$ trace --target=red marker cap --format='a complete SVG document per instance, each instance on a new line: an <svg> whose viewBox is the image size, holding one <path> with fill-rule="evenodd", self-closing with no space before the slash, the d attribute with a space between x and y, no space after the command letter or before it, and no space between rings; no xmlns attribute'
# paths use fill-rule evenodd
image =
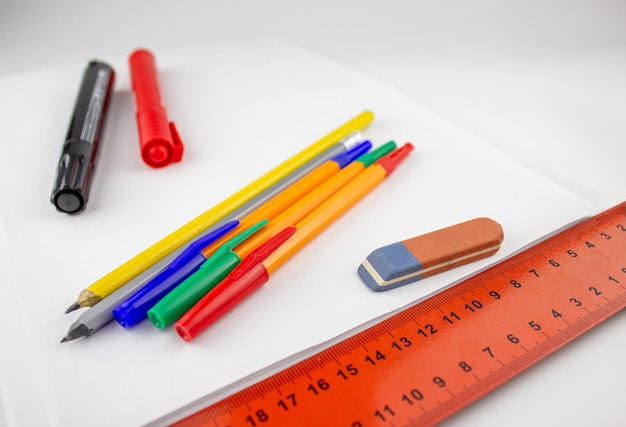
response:
<svg viewBox="0 0 626 427"><path fill-rule="evenodd" d="M184 147L173 122L168 122L166 111L161 101L158 84L155 58L148 50L140 49L133 52L129 58L132 87L135 99L137 123L142 157L145 163L154 168L166 166L172 162L177 162L181 160Z"/></svg>

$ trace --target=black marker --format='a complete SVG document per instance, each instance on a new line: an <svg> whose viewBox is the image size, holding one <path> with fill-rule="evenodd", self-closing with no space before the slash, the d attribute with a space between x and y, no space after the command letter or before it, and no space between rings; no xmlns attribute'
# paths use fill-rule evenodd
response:
<svg viewBox="0 0 626 427"><path fill-rule="evenodd" d="M95 61L91 61L85 70L59 163L54 186L51 196L51 201L59 211L71 214L76 213L84 209L88 199L89 189L92 181L99 150L99 144L107 109L111 95L115 74L113 69L107 64Z"/></svg>

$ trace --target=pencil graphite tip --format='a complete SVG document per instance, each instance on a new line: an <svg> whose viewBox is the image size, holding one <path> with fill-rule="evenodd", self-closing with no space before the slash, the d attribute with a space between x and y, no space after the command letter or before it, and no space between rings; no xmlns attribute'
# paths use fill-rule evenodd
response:
<svg viewBox="0 0 626 427"><path fill-rule="evenodd" d="M73 303L71 306L66 309L65 314L67 314L80 308L81 308L80 304L78 303Z"/></svg>
<svg viewBox="0 0 626 427"><path fill-rule="evenodd" d="M61 343L74 340L81 337L85 337L90 335L93 333L93 329L91 329L84 324L76 322L72 326L68 332L65 337L62 338Z"/></svg>

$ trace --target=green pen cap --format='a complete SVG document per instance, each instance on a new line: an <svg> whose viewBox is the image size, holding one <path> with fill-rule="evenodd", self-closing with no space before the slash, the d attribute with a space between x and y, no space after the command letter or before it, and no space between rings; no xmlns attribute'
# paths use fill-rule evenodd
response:
<svg viewBox="0 0 626 427"><path fill-rule="evenodd" d="M227 276L241 261L241 257L232 250L266 224L269 220L263 220L226 242L193 273L152 307L147 314L152 324L158 328L163 329L173 323L184 314L197 302Z"/></svg>
<svg viewBox="0 0 626 427"><path fill-rule="evenodd" d="M394 141L390 141L369 152L362 155L355 160L356 161L363 163L366 168L382 157L391 152L396 148L396 144Z"/></svg>

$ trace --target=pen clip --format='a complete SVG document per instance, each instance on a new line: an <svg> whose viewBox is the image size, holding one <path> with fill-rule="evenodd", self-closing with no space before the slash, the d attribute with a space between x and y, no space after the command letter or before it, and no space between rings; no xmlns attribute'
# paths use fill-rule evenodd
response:
<svg viewBox="0 0 626 427"><path fill-rule="evenodd" d="M291 226L282 230L274 236L256 248L245 258L242 261L229 275L231 279L236 280L256 265L263 261L289 239L297 230L296 226Z"/></svg>
<svg viewBox="0 0 626 427"><path fill-rule="evenodd" d="M168 265L168 268L177 269L184 265L192 258L198 254L200 250L207 246L219 238L239 225L239 220L233 220L219 227L188 245L187 248Z"/></svg>
<svg viewBox="0 0 626 427"><path fill-rule="evenodd" d="M172 139L172 155L171 162L179 162L182 158L184 147L182 140L180 137L175 125L173 121L168 123Z"/></svg>
<svg viewBox="0 0 626 427"><path fill-rule="evenodd" d="M225 253L230 253L237 246L243 242L248 238L255 233L269 222L270 220L264 219L239 234L221 245L219 249L214 253L212 257L217 257L221 256Z"/></svg>

